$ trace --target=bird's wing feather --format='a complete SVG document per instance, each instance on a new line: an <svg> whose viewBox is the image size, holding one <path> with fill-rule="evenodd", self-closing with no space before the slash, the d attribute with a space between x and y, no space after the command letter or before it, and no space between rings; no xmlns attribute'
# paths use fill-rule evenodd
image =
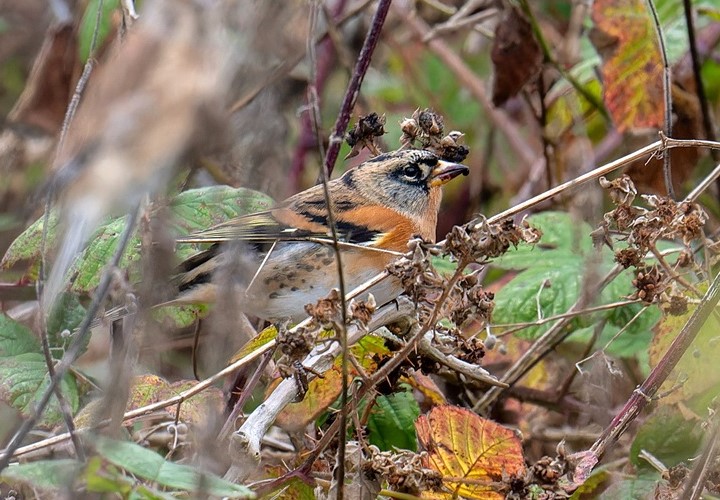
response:
<svg viewBox="0 0 720 500"><path fill-rule="evenodd" d="M280 239L293 239L292 236L298 237L309 235L306 231L297 230L277 220L273 215L272 211L264 211L234 218L205 230L199 231L177 240L181 243L213 243L229 241L251 241L255 242L274 241Z"/></svg>
<svg viewBox="0 0 720 500"><path fill-rule="evenodd" d="M176 241L183 243L213 243L231 241L263 242L320 239L331 242L331 232L327 224L327 212L324 206L310 206L297 202L292 208L288 206L238 217L205 230L197 232ZM337 210L335 223L339 240L348 243L363 245L373 244L384 236L384 232L372 229L364 225L349 222L342 217L342 210Z"/></svg>

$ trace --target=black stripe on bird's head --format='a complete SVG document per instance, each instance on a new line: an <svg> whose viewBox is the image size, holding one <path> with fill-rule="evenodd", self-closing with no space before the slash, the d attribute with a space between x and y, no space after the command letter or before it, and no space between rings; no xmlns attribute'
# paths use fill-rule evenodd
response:
<svg viewBox="0 0 720 500"><path fill-rule="evenodd" d="M432 151L409 149L382 154L367 161L346 173L342 178L345 184L361 192L363 196L409 216L420 216L426 212L433 191L438 191L441 186L461 174L466 175L470 172L466 166L442 160ZM350 180L350 184L345 179L346 175Z"/></svg>

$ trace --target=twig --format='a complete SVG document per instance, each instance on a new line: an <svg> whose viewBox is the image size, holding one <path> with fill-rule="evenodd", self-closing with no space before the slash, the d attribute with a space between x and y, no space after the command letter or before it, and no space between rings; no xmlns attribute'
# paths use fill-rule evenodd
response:
<svg viewBox="0 0 720 500"><path fill-rule="evenodd" d="M380 0L376 11L373 17L371 26L366 37L342 102L341 108L332 133L329 139L329 146L323 167L323 171L326 178L330 177L336 162L344 137L345 132L349 123L351 114L358 96L360 88L376 46L392 0ZM318 183L322 182L322 177L318 175Z"/></svg>
<svg viewBox="0 0 720 500"><path fill-rule="evenodd" d="M702 453L694 465L691 475L687 480L687 484L681 497L690 500L698 500L705 489L705 481L708 475L713 469L712 465L713 461L716 457L716 453L720 431L720 420L717 414L714 414L711 428L708 433L706 442Z"/></svg>
<svg viewBox="0 0 720 500"><path fill-rule="evenodd" d="M657 141L651 144L633 152L619 159L615 160L565 183L561 184L538 195L522 203L517 204L495 216L488 219L488 222L495 222L514 215L521 213L538 204L554 197L564 192L575 188L591 180L593 180L616 170L650 154L653 154L663 150L666 146L665 141ZM668 142L672 139L666 139Z"/></svg>
<svg viewBox="0 0 720 500"><path fill-rule="evenodd" d="M64 118L60 134L56 151L56 160L60 155L70 126L77 110L83 92L93 70L95 62L94 58L99 34L99 28L101 23L104 0L98 0L95 25L89 49L89 54L81 76L78 81Z"/></svg>
<svg viewBox="0 0 720 500"><path fill-rule="evenodd" d="M603 456L608 447L615 443L632 422L652 399L694 340L701 328L715 308L720 298L720 273L714 279L700 304L674 340L663 357L654 368L639 388L634 391L622 409L589 450L593 459L598 460Z"/></svg>
<svg viewBox="0 0 720 500"><path fill-rule="evenodd" d="M668 137L672 137L672 98L671 75L671 69L667 57L667 53L662 29L656 9L653 0L646 0L652 16L663 62L663 93L665 102L664 117L664 134ZM664 179L668 196L675 201L674 187L672 183L671 158L668 153L663 156L663 169Z"/></svg>
<svg viewBox="0 0 720 500"><path fill-rule="evenodd" d="M476 13L460 19L452 18L445 22L434 26L423 38L423 42L426 43L439 35L447 32L451 32L459 30L471 24L477 24L496 16L500 12L495 8L490 7Z"/></svg>
<svg viewBox="0 0 720 500"><path fill-rule="evenodd" d="M58 384L54 392L59 405L64 423L71 437L72 443L78 460L85 462L85 451L79 438L76 434L76 430L73 418L73 412L69 403L65 397L59 384ZM41 345L44 358L48 372L48 376L52 379L56 376L53 357L50 348L47 327L47 322L45 319L45 315L41 313L38 318L42 324L41 329Z"/></svg>
<svg viewBox="0 0 720 500"><path fill-rule="evenodd" d="M200 382L189 389L165 400L154 403L126 412L123 416L123 421L139 418L171 406L180 404L194 396L241 368L247 365L276 346L275 340L272 340L241 358L217 373ZM12 457L17 457L34 452L40 449L55 445L64 442L70 438L69 433L64 433L17 449ZM106 420L97 425L106 425L110 422ZM6 448L3 453L7 452Z"/></svg>
<svg viewBox="0 0 720 500"><path fill-rule="evenodd" d="M50 352L47 325L47 318L43 312L46 309L42 307L43 297L43 286L47 267L46 254L47 238L51 206L53 198L53 185L51 183L47 196L43 218L43 228L40 247L40 263L39 278L37 282L37 295L41 304L40 311L40 334L43 353L50 379L55 380L54 361ZM102 15L103 0L98 1L94 30L90 41L89 56L65 114L55 154L55 162L59 158L70 126L77 110L83 92L94 66L94 58ZM84 460L84 453L81 443L75 435L75 429L70 406L62 393L59 383L56 383L53 391L56 395L65 424L71 437L78 459ZM58 17L69 14L68 6L63 2L56 1L52 3ZM4 468L0 459L0 471Z"/></svg>
<svg viewBox="0 0 720 500"><path fill-rule="evenodd" d="M702 78L694 24L691 0L683 0L684 13L686 22L690 54L696 90L701 109L703 125L706 139L715 141L716 137L708 102ZM716 162L720 160L720 154L715 150L711 150L712 157Z"/></svg>
<svg viewBox="0 0 720 500"><path fill-rule="evenodd" d="M501 383L486 370L476 364L466 362L452 355L445 354L433 345L437 332L431 331L427 331L419 341L417 347L419 351L427 357L445 366L456 373L461 374L475 381L492 386L507 388L507 384Z"/></svg>
<svg viewBox="0 0 720 500"><path fill-rule="evenodd" d="M341 323L335 325L340 340L342 385L340 399L340 422L341 432L345 433L347 426L347 396L348 360L347 317L346 287L338 234L333 205L328 186L328 178L333 166L329 165L328 173L323 166L320 170L320 181L322 185L324 200L327 212L327 223L330 229L332 241L332 246L335 256L341 306ZM311 73L310 83L308 87L308 101L310 116L310 124L316 137L322 158L324 152L322 144L319 139L320 121L320 113L318 100L316 76L316 61L315 46L312 37L316 27L318 14L320 6L318 2L314 2L310 10L310 22L308 42L308 53L310 61ZM337 485L337 500L342 500L344 496L345 462L345 440L339 440L338 455L335 480ZM359 79L358 89L367 66L366 64ZM353 101L349 109L355 105ZM368 65L370 57L367 58Z"/></svg>
<svg viewBox="0 0 720 500"><path fill-rule="evenodd" d="M129 215L125 228L118 241L118 245L108 267L104 271L92 301L73 341L56 367L55 376L51 378L48 385L37 402L34 412L24 421L0 456L0 471L4 470L8 465L13 455L29 432L34 428L46 408L51 396L81 352L85 343L86 338L90 331L90 326L111 285L115 268L117 267L134 230L139 214L139 207Z"/></svg>
<svg viewBox="0 0 720 500"><path fill-rule="evenodd" d="M686 197L684 201L690 201L694 202L700 195L703 192L714 182L720 177L720 164L718 164L711 173L706 176Z"/></svg>
<svg viewBox="0 0 720 500"><path fill-rule="evenodd" d="M245 385L229 416L227 418L221 430L218 435L217 444L225 443L230 434L234 431L235 424L247 401L252 394L254 388L260 380L263 372L272 358L273 351L268 351L263 354L262 359Z"/></svg>
<svg viewBox="0 0 720 500"><path fill-rule="evenodd" d="M508 328L510 329L494 334L499 337L506 336L512 333L534 326L540 326L567 317L572 317L572 318L597 312L622 307L628 305L639 303L641 299L635 299L605 304L598 306L585 308L577 311L563 313L551 316L530 322L499 324L489 325L490 329L501 328Z"/></svg>
<svg viewBox="0 0 720 500"><path fill-rule="evenodd" d="M269 397L254 411L250 414L239 430L235 432L230 446L235 449L243 450L245 454L255 459L259 458L261 439L280 412L297 397L299 389L294 379L289 378L281 381ZM387 304L376 311L367 327L367 331L372 331L380 327L412 314L414 306L409 299L400 297L396 303ZM341 349L340 344L336 341L330 341L316 347L303 362L303 365L313 371L323 372L330 368ZM351 345L365 335L366 330L359 328L355 325L348 325L348 344ZM236 479L243 471L231 469L225 477Z"/></svg>

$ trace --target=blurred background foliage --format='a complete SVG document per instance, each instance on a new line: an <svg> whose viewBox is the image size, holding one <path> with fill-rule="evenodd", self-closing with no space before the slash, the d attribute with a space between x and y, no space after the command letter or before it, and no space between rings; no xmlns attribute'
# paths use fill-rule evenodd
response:
<svg viewBox="0 0 720 500"><path fill-rule="evenodd" d="M385 151L400 147L400 122L419 108L432 108L445 118L445 130L463 132L472 175L446 187L437 238L479 214L492 215L657 140L664 118L663 60L653 19L644 0L620 1L398 0L394 1L353 112L353 121L372 112L386 116ZM186 190L220 184L257 190L277 200L314 185L344 93L376 4L370 1L330 0L320 2L322 15L314 33L309 33L311 1L294 0L283 2L253 2L245 25L229 28L235 37L251 40L237 56L238 71L223 99L224 125L209 128L183 158L170 186L159 191L172 200L170 211L183 220L178 225L188 231L217 220L202 210L215 203ZM0 112L4 118L0 132L0 255L44 211L43 193L56 167L55 150L69 103L88 61L93 64L89 87L100 71L112 71L119 45L133 24L118 0L97 0L0 0ZM540 254L557 265L554 294L542 297L546 315L563 313L577 298L590 251L589 230L601 221L610 204L598 186L586 185L536 209L566 211L536 218L556 246L512 251L486 276L497 296L496 321L508 323L530 322L537 317L535 292L548 269L532 266ZM714 139L720 110L720 9L714 0L692 1L699 73L694 73L683 1L659 0L655 1L671 73L673 138ZM659 316L655 309L636 322L631 333L606 351L622 359L628 376L620 382L606 369L582 398L592 409L565 416L530 407L520 399L506 404L500 416L537 439L527 446L529 456L540 457L558 442L543 427L606 425L611 415L602 411L619 405L656 360L657 339L649 331ZM530 390L557 386L557 373L568 373L581 356L578 345L592 339L594 326L602 318L601 345L608 341L641 309L636 306L573 323L575 344L537 366L525 380ZM680 200L720 161L717 152L691 148L671 151L673 183ZM34 294L26 261L18 257L0 272L0 304L17 315ZM665 193L661 159L640 160L627 169L641 193ZM502 370L547 327L535 327L505 341L505 353L489 352L484 365ZM713 186L700 198L710 215L709 232L717 230L718 186ZM308 85L316 86L321 119L315 135L308 113ZM217 188L220 212L236 213L223 203L237 203L238 192ZM25 260L38 259L39 228L33 225ZM99 261L87 281L76 286L75 292L91 293L103 264ZM628 272L614 284L612 300L632 290ZM368 158L368 151L337 164L335 176ZM37 350L31 332L18 328L13 333L30 351ZM665 457L690 456L699 439L692 435L693 450L669 446ZM177 360L165 361L164 373L188 372ZM306 55L308 37L322 37L310 58ZM267 206L269 199L249 193L248 203ZM670 432L655 422L647 434L654 436ZM41 358L30 360L43 379ZM611 257L606 250L599 266L609 267ZM151 0L136 3L141 17ZM135 68L113 68L120 75ZM344 143L339 158L351 152ZM131 257L139 260L136 241ZM3 356L15 353L0 345ZM399 400L413 399L404 391ZM178 70L178 81L188 76ZM577 433L577 443L588 441ZM173 198L181 189L189 193Z"/></svg>

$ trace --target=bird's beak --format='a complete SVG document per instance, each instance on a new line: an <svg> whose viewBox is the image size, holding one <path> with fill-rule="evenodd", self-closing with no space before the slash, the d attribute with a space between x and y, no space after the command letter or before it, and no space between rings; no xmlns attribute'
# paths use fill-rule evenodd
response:
<svg viewBox="0 0 720 500"><path fill-rule="evenodd" d="M470 171L467 166L440 160L433 170L430 176L430 185L433 187L442 186L454 178L461 174L467 176Z"/></svg>

